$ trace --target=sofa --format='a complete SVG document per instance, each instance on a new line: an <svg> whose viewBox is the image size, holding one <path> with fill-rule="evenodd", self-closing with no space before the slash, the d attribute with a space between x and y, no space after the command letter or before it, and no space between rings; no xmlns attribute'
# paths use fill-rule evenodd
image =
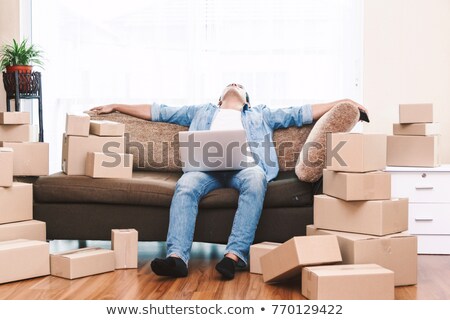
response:
<svg viewBox="0 0 450 320"><path fill-rule="evenodd" d="M91 119L117 121L125 124L125 152L134 154L133 173L132 179L95 179L85 176L69 176L61 172L38 178L34 183L34 218L47 223L47 239L111 240L111 229L122 228L134 228L139 231L139 241L165 241L169 222L169 208L177 180L182 174L181 166L178 156L178 132L189 129L182 126L172 124L147 121L119 113L100 115L90 113ZM274 139L280 170L278 177L269 183L260 220L255 237L255 243L264 241L283 242L294 236L305 235L307 225L313 223L313 196L321 192L321 175L325 162L325 133L330 131L343 132L349 131L359 119L359 110L351 103L342 103L336 106L315 123L310 125L275 130ZM224 188L213 191L202 199L199 204L199 212L195 230L194 241L222 244L226 243L229 235L238 201L238 192L233 189ZM310 159L306 165L304 159ZM315 147L306 149L307 145Z"/></svg>

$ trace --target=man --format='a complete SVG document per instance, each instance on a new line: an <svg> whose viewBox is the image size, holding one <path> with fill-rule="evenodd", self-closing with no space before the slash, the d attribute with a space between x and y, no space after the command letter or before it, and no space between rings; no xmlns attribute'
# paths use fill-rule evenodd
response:
<svg viewBox="0 0 450 320"><path fill-rule="evenodd" d="M330 103L309 105L279 109L270 109L263 105L250 108L248 95L243 86L234 83L227 86L223 91L217 106L212 104L194 106L170 107L161 104L145 105L122 105L114 104L90 109L100 114L118 111L129 115L148 120L174 123L189 127L189 131L203 130L245 129L248 141L258 143L251 145L251 153L254 158L256 165L233 171L187 172L178 180L170 209L170 218L167 239L167 256L163 259L157 258L152 261L151 268L158 276L185 277L188 273L188 265L200 199L217 188L228 187L236 189L239 193L238 207L235 216L223 259L215 267L224 279L233 279L237 267L247 267L249 248L252 243L262 210L267 184L277 176L279 168L273 144L269 149L269 159L267 159L267 151L262 142L268 136L272 145L273 129L309 124L318 119L335 105L343 100ZM353 102L361 110L366 111L364 107Z"/></svg>

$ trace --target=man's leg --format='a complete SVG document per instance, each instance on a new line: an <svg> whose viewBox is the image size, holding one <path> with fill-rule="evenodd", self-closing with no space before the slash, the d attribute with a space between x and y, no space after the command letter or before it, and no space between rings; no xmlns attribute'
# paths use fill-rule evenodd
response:
<svg viewBox="0 0 450 320"><path fill-rule="evenodd" d="M231 232L225 252L226 257L215 267L225 278L233 279L236 264L240 266L246 266L248 262L249 247L253 242L256 230L263 207L263 203L267 187L267 182L265 174L259 166L256 166L244 169L232 175L228 182L228 186L234 188L239 191L239 195L238 208L235 215ZM238 261L235 263L231 257L237 257Z"/></svg>
<svg viewBox="0 0 450 320"><path fill-rule="evenodd" d="M201 198L213 190L223 186L218 175L214 173L196 172L189 172L182 175L182 177L178 180L173 198L171 203L170 212L169 228L167 238L167 259L156 259L152 262L151 266L154 272L159 275L180 277L179 276L187 276L187 266L190 255L198 209L198 204Z"/></svg>

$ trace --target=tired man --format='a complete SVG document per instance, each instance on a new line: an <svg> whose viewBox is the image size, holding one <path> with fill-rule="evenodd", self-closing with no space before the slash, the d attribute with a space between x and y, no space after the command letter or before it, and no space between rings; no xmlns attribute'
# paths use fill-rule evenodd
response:
<svg viewBox="0 0 450 320"><path fill-rule="evenodd" d="M210 192L216 189L227 187L236 189L239 193L238 207L235 216L223 259L216 265L216 270L226 279L234 279L236 267L246 267L248 263L249 248L253 241L262 210L267 184L277 176L279 169L274 146L270 146L268 162L266 158L267 152L261 143L251 144L251 153L256 160L256 165L247 167L241 170L197 172L185 172L177 182L175 192L171 202L169 228L167 238L167 258L157 258L152 261L151 268L158 276L185 277L188 273L188 264L194 233L199 201ZM189 127L190 131L204 130L245 129L248 142L261 142L268 135L271 143L274 129L309 124L318 119L340 101L329 103L277 109L271 109L263 105L250 107L248 94L242 85L233 83L224 88L217 105L210 104L178 107L170 107L162 104L144 105L124 105L114 104L90 109L101 114L116 111L147 120L173 123ZM360 109L365 111L364 107L357 104Z"/></svg>

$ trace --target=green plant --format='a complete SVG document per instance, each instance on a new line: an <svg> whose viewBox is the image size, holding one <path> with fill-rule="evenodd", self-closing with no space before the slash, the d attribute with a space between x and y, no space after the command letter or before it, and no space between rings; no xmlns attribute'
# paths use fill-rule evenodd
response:
<svg viewBox="0 0 450 320"><path fill-rule="evenodd" d="M28 44L27 39L24 39L19 45L14 38L12 45L8 44L3 45L0 52L0 70L3 70L7 67L19 65L31 66L29 65L43 66L42 58L42 51L36 48L36 46L32 44Z"/></svg>

